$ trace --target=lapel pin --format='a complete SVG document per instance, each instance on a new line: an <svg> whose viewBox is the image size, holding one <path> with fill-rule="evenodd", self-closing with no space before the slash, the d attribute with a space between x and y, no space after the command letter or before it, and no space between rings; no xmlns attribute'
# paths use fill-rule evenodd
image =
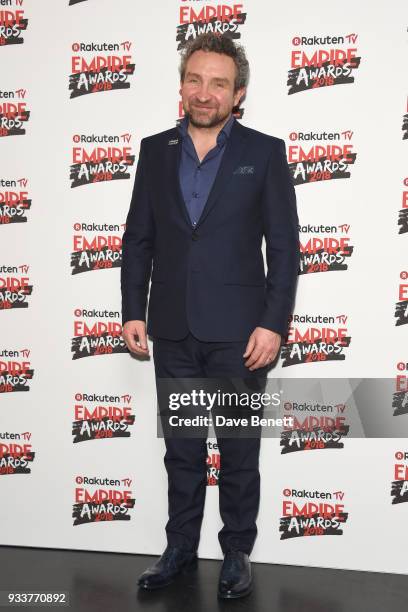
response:
<svg viewBox="0 0 408 612"><path fill-rule="evenodd" d="M168 141L168 145L174 145L178 144L179 140L180 139L173 139Z"/></svg>

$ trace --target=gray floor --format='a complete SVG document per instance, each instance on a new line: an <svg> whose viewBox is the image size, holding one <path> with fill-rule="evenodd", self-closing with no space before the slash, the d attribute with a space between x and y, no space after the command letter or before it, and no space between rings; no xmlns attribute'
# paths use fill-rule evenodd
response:
<svg viewBox="0 0 408 612"><path fill-rule="evenodd" d="M66 609L78 612L104 611L121 612L145 610L151 612L210 612L227 608L241 611L264 612L408 612L408 576L387 574L252 563L254 578L254 591L247 597L239 600L217 601L216 590L221 561L200 560L198 570L191 575L183 576L174 584L155 592L144 592L139 590L136 584L137 576L157 558L137 555L0 546L0 590L59 590L68 591L70 595L70 607ZM35 610L51 609L43 606L36 606ZM0 611L15 608L9 607L0 607Z"/></svg>

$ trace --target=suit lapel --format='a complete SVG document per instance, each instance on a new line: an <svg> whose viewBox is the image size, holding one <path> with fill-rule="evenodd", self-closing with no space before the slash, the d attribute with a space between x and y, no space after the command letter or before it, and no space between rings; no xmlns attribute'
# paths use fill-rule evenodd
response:
<svg viewBox="0 0 408 612"><path fill-rule="evenodd" d="M174 127L174 133L169 139L168 143L174 142L174 144L167 144L169 161L168 168L168 176L165 184L169 185L169 193L173 195L179 207L181 213L190 227L191 227L191 222L187 207L184 200L181 189L179 179L179 172L181 156L182 140L178 130Z"/></svg>
<svg viewBox="0 0 408 612"><path fill-rule="evenodd" d="M234 170L238 164L243 153L247 135L245 128L235 120L232 127L221 162L212 187L205 205L197 225L199 227L217 202L228 183Z"/></svg>

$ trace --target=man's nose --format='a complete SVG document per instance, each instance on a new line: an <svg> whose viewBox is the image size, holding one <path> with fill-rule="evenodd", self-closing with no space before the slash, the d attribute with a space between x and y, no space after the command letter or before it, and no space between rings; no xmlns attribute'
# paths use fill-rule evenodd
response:
<svg viewBox="0 0 408 612"><path fill-rule="evenodd" d="M210 93L208 85L202 83L196 95L201 101L205 101L209 99L210 97Z"/></svg>

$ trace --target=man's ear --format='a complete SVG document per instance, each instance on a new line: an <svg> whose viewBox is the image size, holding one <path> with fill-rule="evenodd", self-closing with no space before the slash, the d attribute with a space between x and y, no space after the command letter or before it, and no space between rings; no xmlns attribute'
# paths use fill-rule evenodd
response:
<svg viewBox="0 0 408 612"><path fill-rule="evenodd" d="M242 87L237 90L234 95L234 107L239 105L240 101L244 96L246 92L246 88L244 87Z"/></svg>

